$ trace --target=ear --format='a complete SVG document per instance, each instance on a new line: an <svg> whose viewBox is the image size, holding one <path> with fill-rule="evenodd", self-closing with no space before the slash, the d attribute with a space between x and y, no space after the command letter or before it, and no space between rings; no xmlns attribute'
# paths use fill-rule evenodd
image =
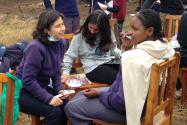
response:
<svg viewBox="0 0 187 125"><path fill-rule="evenodd" d="M50 31L47 29L45 29L44 32L48 34L49 35L50 35Z"/></svg>
<svg viewBox="0 0 187 125"><path fill-rule="evenodd" d="M148 37L149 37L153 36L154 30L154 28L153 27L149 27L148 29L147 27L147 33Z"/></svg>

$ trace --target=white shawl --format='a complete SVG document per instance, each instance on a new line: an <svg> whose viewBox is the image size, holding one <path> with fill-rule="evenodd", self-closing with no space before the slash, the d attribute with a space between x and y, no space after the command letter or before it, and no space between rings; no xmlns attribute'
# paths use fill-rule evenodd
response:
<svg viewBox="0 0 187 125"><path fill-rule="evenodd" d="M122 54L122 70L123 86L125 103L126 111L127 125L140 125L140 120L142 112L147 95L149 86L149 82L151 70L151 67L153 63L161 61L161 60L169 58L173 56L175 52L169 45L170 44L165 43L165 44L158 40L156 41L146 41L141 43L137 45L136 49L131 50L127 51Z"/></svg>

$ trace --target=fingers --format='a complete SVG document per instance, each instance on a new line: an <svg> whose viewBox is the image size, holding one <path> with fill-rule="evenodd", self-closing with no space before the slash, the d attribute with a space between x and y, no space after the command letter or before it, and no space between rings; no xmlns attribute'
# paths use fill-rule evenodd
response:
<svg viewBox="0 0 187 125"><path fill-rule="evenodd" d="M63 100L62 100L58 97L54 96L50 102L49 104L55 107L63 104Z"/></svg>

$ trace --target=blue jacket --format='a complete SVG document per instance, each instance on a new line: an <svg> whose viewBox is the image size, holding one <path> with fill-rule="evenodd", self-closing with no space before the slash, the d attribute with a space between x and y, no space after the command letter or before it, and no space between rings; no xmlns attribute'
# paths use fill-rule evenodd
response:
<svg viewBox="0 0 187 125"><path fill-rule="evenodd" d="M72 17L79 16L79 14L76 0L55 0L55 9L60 12L63 13L64 16L67 17ZM50 0L43 0L45 7L45 8L49 9L47 8L53 8Z"/></svg>
<svg viewBox="0 0 187 125"><path fill-rule="evenodd" d="M125 103L124 98L123 87L122 78L122 74L121 69L118 74L116 79L110 88L107 92L101 92L99 96L99 100L108 108L116 111L124 115L126 114L125 109Z"/></svg>
<svg viewBox="0 0 187 125"><path fill-rule="evenodd" d="M17 75L22 81L23 85L22 89L22 93L27 92L31 94L35 97L41 101L45 103L48 103L53 96L46 90L51 78L52 82L53 88L57 91L64 89L61 83L61 65L65 51L67 50L67 46L65 46L65 41L60 41L56 43L50 44L44 44L35 40L33 40L27 47L24 53L22 61L18 68Z"/></svg>

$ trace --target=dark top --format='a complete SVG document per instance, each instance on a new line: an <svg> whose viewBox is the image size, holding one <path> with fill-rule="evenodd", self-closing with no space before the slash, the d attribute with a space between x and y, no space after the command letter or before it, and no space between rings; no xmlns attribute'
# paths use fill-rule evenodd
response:
<svg viewBox="0 0 187 125"><path fill-rule="evenodd" d="M125 105L124 96L123 89L122 74L121 69L118 74L116 79L110 88L107 92L101 92L99 96L99 99L107 108L112 109L124 115L126 114L125 109Z"/></svg>
<svg viewBox="0 0 187 125"><path fill-rule="evenodd" d="M23 85L22 89L22 93L27 92L28 92L38 99L45 103L48 103L53 96L46 90L49 84L51 79L53 87L56 91L62 90L63 88L62 84L61 83L61 65L65 51L67 50L67 46L65 45L65 41L61 41L54 43L48 44L44 44L35 40L33 40L27 47L24 53L22 61L18 69L17 73L18 79L19 77L22 81Z"/></svg>
<svg viewBox="0 0 187 125"><path fill-rule="evenodd" d="M181 56L180 68L181 67L187 67L187 34L186 36L187 32L187 12L185 13L184 13L181 19L180 25L179 27L179 31L177 37L177 39L180 45L180 49L179 49Z"/></svg>
<svg viewBox="0 0 187 125"><path fill-rule="evenodd" d="M60 12L63 13L64 16L67 17L72 17L79 16L79 14L76 0L55 0L55 9ZM53 8L51 4L51 1L49 0L43 0L45 7L45 8L49 9L47 8Z"/></svg>

